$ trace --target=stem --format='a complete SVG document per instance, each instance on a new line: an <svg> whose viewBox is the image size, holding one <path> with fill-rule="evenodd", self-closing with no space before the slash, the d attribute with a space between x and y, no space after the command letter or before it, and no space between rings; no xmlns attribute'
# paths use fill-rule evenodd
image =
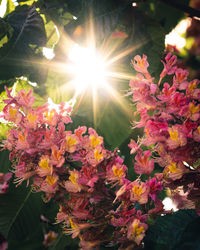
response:
<svg viewBox="0 0 200 250"><path fill-rule="evenodd" d="M170 5L175 8L189 14L190 17L200 17L200 10L195 9L191 7L183 5L183 4L175 2L174 0L159 0L159 1L164 3L168 5Z"/></svg>
<svg viewBox="0 0 200 250"><path fill-rule="evenodd" d="M8 236L12 227L16 220L19 214L23 208L26 202L29 198L32 192L32 187L27 194L25 198L20 206L16 212L15 216L13 218L10 223L8 230L7 235Z"/></svg>

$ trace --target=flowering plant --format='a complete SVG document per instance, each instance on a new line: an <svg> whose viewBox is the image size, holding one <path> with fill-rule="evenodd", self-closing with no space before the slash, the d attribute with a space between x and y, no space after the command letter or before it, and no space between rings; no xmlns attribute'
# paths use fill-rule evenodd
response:
<svg viewBox="0 0 200 250"><path fill-rule="evenodd" d="M198 194L199 190L199 158L200 124L198 80L187 81L188 72L174 66L177 58L168 54L165 59L164 66L158 84L154 84L154 79L149 73L147 69L149 65L146 56L136 56L132 62L135 70L139 72L134 79L130 81L130 88L129 95L132 95L132 100L137 103L137 112L141 115L141 120L135 123L137 127L144 127L145 136L136 142L132 139L129 145L132 154L136 154L134 164L135 173L139 176L133 181L128 180L127 169L116 148L113 152L105 149L103 139L94 129L83 126L72 131L68 129L68 124L72 122L70 115L72 108L62 103L56 108L50 108L47 103L37 108L33 108L34 98L32 91L26 92L22 89L14 98L11 94L11 90L6 89L8 97L5 101L6 105L3 111L4 118L13 124L7 135L7 140L3 142L3 148L10 150L10 159L13 163L13 171L16 177L15 182L18 186L25 181L31 185L33 191L43 193L43 200L47 202L53 199L60 207L55 220L63 225L63 233L72 234L72 238L79 237L81 249L98 249L100 245L118 245L120 249L131 249L141 245L150 220L157 214L165 213L162 202L159 198L159 193L163 190L163 185L170 188L180 208L194 207L199 210ZM156 163L165 168L162 173L153 173ZM166 75L173 75L172 84L167 82L161 83ZM149 150L142 150L143 146L147 146ZM184 192L180 194L180 186Z"/></svg>
<svg viewBox="0 0 200 250"><path fill-rule="evenodd" d="M56 200L59 204L60 208L56 220L63 223L63 229L65 233L72 234L73 238L79 236L81 249L87 249L92 248L104 243L120 244L122 249L131 246L140 244L145 234L147 227L147 217L156 212L151 209L153 201L157 209L159 204L159 212L161 212L160 204L157 195L162 189L161 182L157 181L155 177L148 179L144 182L139 178L132 182L127 179L127 168L123 163L123 159L118 156L117 149L113 152L106 150L103 143L103 138L97 134L95 130L91 128L88 129L88 134L85 126L79 127L73 132L67 130L67 124L72 122L69 115L71 108L61 104L58 109L49 109L47 103L37 108L33 108L34 98L31 90L27 93L22 89L15 98L11 96L11 91L6 89L9 99L5 100L6 105L3 111L5 119L13 123L13 127L9 131L7 135L7 139L4 143L4 148L11 150L10 159L14 165L13 171L15 174L15 182L18 186L24 181L31 182L33 191L44 193L43 200L47 202L52 199ZM151 156L150 152L145 151L143 156L137 159L140 166L147 169L144 174L150 175L154 164L153 160L148 161L147 157Z"/></svg>
<svg viewBox="0 0 200 250"><path fill-rule="evenodd" d="M150 75L147 69L149 65L146 56L141 57L137 56L134 58L133 65L134 69L139 72L135 79L130 81L130 92L132 99L137 105L137 112L140 113L141 118L140 122L136 122L136 127L144 127L145 136L140 140L140 144L148 146L153 145L153 152L155 160L159 165L164 168L161 176L165 187L170 188L172 198L175 202L178 208L197 208L197 213L200 207L199 198L199 182L200 164L199 160L200 124L200 108L199 104L200 98L199 79L188 80L188 72L176 66L177 57L173 56L169 53L163 62L164 68L160 75L160 78L157 85L154 84L154 80ZM134 165L136 173L146 173L146 169L138 168L138 165ZM132 141L131 146L132 150L138 147L136 143ZM138 151L136 159L142 154ZM170 80L163 81L166 76Z"/></svg>

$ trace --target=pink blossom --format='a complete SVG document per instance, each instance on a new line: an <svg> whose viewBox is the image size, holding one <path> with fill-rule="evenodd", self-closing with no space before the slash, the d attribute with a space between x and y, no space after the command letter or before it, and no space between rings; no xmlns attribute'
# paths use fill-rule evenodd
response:
<svg viewBox="0 0 200 250"><path fill-rule="evenodd" d="M136 157L135 156L136 163L134 165L135 172L138 174L143 174L150 175L154 168L154 160L149 158L151 157L151 151L144 151L143 153L139 151L138 150Z"/></svg>
<svg viewBox="0 0 200 250"><path fill-rule="evenodd" d="M156 201L157 195L162 189L162 184L161 182L157 182L156 178L155 177L151 179L147 182L147 184L149 187L149 195L154 202Z"/></svg>
<svg viewBox="0 0 200 250"><path fill-rule="evenodd" d="M0 250L6 250L8 247L8 242L6 240L0 243Z"/></svg>
<svg viewBox="0 0 200 250"><path fill-rule="evenodd" d="M164 76L165 77L166 74L170 74L168 75L174 74L174 73L176 70L176 66L173 65L175 65L177 61L177 57L176 56L172 56L171 53L168 53L166 57L165 58L166 64L163 60L162 62L164 66L164 68L161 74L160 73L161 80Z"/></svg>
<svg viewBox="0 0 200 250"><path fill-rule="evenodd" d="M53 171L53 167L50 161L50 159L48 155L45 155L41 157L39 162L37 170L37 174L41 177L48 176L52 175Z"/></svg>
<svg viewBox="0 0 200 250"><path fill-rule="evenodd" d="M190 82L189 82L186 90L186 94L191 98L200 100L198 99L200 99L200 89L198 88L199 82L199 80L195 79Z"/></svg>
<svg viewBox="0 0 200 250"><path fill-rule="evenodd" d="M177 84L177 88L181 90L187 89L186 88L188 84L187 80L186 82L189 72L186 70L184 70L180 68L179 68L177 69L176 69L174 78L173 79L173 83L176 87Z"/></svg>
<svg viewBox="0 0 200 250"><path fill-rule="evenodd" d="M200 126L198 126L198 127L193 133L193 139L198 142L200 142Z"/></svg>
<svg viewBox="0 0 200 250"><path fill-rule="evenodd" d="M130 200L133 202L137 202L141 204L144 204L148 202L148 198L149 190L148 186L143 182L134 181L133 183L132 181L132 189L130 191Z"/></svg>
<svg viewBox="0 0 200 250"><path fill-rule="evenodd" d="M130 154L134 154L139 148L138 144L132 139L131 139L130 143L128 145L129 148L131 148Z"/></svg>
<svg viewBox="0 0 200 250"><path fill-rule="evenodd" d="M79 172L74 170L73 171L69 171L70 175L69 177L69 181L66 181L65 183L65 187L68 192L80 192L81 190L81 185L79 183Z"/></svg>
<svg viewBox="0 0 200 250"><path fill-rule="evenodd" d="M4 174L5 173L0 173L0 194L5 194L7 191L9 186L8 182L9 184L9 181L12 177L12 173L8 173Z"/></svg>
<svg viewBox="0 0 200 250"><path fill-rule="evenodd" d="M17 96L16 95L16 99L20 106L21 106L28 107L26 108L32 107L32 106L34 102L35 98L33 95L33 92L31 88L26 94L26 91L24 90L20 90Z"/></svg>
<svg viewBox="0 0 200 250"><path fill-rule="evenodd" d="M72 134L66 133L66 135L65 139L62 144L61 149L62 147L62 150L68 151L70 153L74 153L76 150L79 140L77 136Z"/></svg>
<svg viewBox="0 0 200 250"><path fill-rule="evenodd" d="M176 149L177 147L181 147L185 146L187 142L187 138L186 137L183 133L181 127L182 126L176 125L175 125L170 128L168 128L169 136L169 137L166 142L170 149Z"/></svg>
<svg viewBox="0 0 200 250"><path fill-rule="evenodd" d="M51 163L54 165L56 165L56 167L60 167L64 164L65 160L65 158L63 156L64 153L63 150L59 149L55 144L53 147L52 145L51 152L52 150L51 157Z"/></svg>
<svg viewBox="0 0 200 250"><path fill-rule="evenodd" d="M147 69L149 66L147 59L147 56L145 55L144 54L142 58L138 55L134 57L134 60L132 60L132 64L135 70L145 75L146 78L150 80L151 78L151 77Z"/></svg>
<svg viewBox="0 0 200 250"><path fill-rule="evenodd" d="M171 164L165 167L164 172L165 178L169 178L173 180L175 180L180 179L183 175L183 174L188 172L189 170L185 168L183 164L180 161L179 163L171 162Z"/></svg>
<svg viewBox="0 0 200 250"><path fill-rule="evenodd" d="M139 245L144 237L145 235L145 231L147 230L148 226L147 224L140 222L140 220L136 219L130 224L129 223L127 237L130 241L131 240L135 241L137 245Z"/></svg>
<svg viewBox="0 0 200 250"><path fill-rule="evenodd" d="M22 113L20 113L16 106L12 107L14 106L10 106L6 109L4 109L4 119L5 119L16 124L19 124L23 118Z"/></svg>
<svg viewBox="0 0 200 250"><path fill-rule="evenodd" d="M45 247L48 247L52 245L56 239L58 234L53 231L49 231L48 233L44 235L44 239L43 244Z"/></svg>

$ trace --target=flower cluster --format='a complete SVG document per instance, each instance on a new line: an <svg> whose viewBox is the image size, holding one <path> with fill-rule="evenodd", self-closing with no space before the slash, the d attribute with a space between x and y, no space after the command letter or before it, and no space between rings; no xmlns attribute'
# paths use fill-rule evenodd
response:
<svg viewBox="0 0 200 250"><path fill-rule="evenodd" d="M137 110L141 118L139 122L136 122L136 127L143 127L145 134L143 138L139 140L138 144L132 140L130 146L133 153L137 151L135 169L136 173L140 174L144 173L148 175L148 171L152 171L151 159L149 158L150 152L146 151L142 156L141 152L140 145L151 146L154 160L164 169L161 175L166 187L170 188L175 197L179 197L181 204L178 208L191 208L191 202L196 209L200 208L199 198L200 194L199 184L200 180L200 95L199 80L189 80L187 71L177 67L176 64L177 58L169 53L162 62L164 67L157 85L148 72L148 63L145 54L141 60L141 56L136 56L132 62L135 70L139 72L134 79L130 81L130 93L132 96L132 101L136 103ZM145 169L139 162L144 162L146 166ZM184 199L180 199L181 195Z"/></svg>
<svg viewBox="0 0 200 250"><path fill-rule="evenodd" d="M119 244L121 249L129 249L141 244L143 238L148 227L147 222L148 217L156 213L160 213L163 209L162 202L156 197L162 188L159 178L150 178L150 174L154 167L154 160L150 160L151 152L147 151L143 152L138 149L138 153L135 166L137 174L143 174L147 175L146 182L142 181L138 178L132 182L127 178L127 167L123 164L123 160L118 154L116 149L114 152L109 151L104 148L103 138L97 134L93 128L79 127L73 132L67 129L67 124L72 122L70 117L71 107L66 107L63 102L56 108L50 108L47 103L37 108L33 108L34 98L31 89L27 94L23 89L13 98L10 90L6 89L8 97L5 101L6 105L3 111L4 118L13 124L12 128L8 131L7 140L3 143L3 147L11 151L10 155L10 159L13 163L13 171L16 177L15 182L19 185L24 181L30 182L34 191L44 193L43 199L47 202L52 199L59 203L60 208L56 218L57 222L62 223L64 232L68 234L72 234L72 238L79 237L81 249L98 249L99 244Z"/></svg>

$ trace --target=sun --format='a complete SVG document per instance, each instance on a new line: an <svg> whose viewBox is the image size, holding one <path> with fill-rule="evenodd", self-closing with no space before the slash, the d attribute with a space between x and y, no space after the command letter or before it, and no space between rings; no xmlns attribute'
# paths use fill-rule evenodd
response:
<svg viewBox="0 0 200 250"><path fill-rule="evenodd" d="M106 84L108 84L106 77L107 73L106 69L106 65L103 59L103 58L98 51L93 48L87 47L82 47L77 44L75 44L69 52L68 58L70 62L69 67L69 73L74 77L73 81L75 84L76 91L78 94L89 88L93 89L104 88Z"/></svg>

